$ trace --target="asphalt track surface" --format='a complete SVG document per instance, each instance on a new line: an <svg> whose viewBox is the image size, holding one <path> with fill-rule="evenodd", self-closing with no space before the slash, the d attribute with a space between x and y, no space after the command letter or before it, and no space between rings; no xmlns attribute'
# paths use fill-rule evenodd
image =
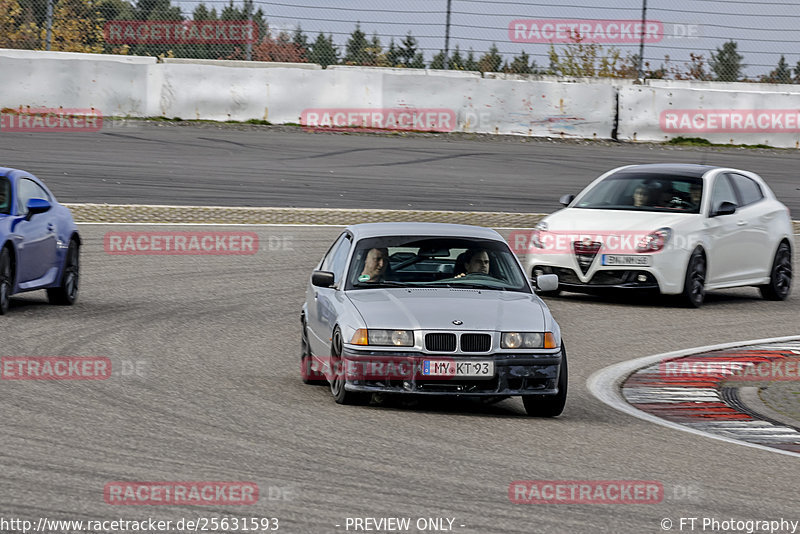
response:
<svg viewBox="0 0 800 534"><path fill-rule="evenodd" d="M585 385L588 377L605 366L645 355L729 341L779 336L797 332L800 295L778 303L761 300L753 288L711 293L704 308L690 311L661 300L641 302L573 295L547 300L561 325L570 360L570 390L565 414L553 420L528 419L518 398L487 406L470 401L385 402L367 407L337 406L326 388L303 385L299 378L299 313L308 274L340 230L332 227L247 227L259 234L262 249L253 256L125 256L105 254L102 238L107 231L146 230L150 227L83 225L82 294L74 308L49 306L42 291L13 298L10 314L1 318L4 356L109 356L116 374L103 381L0 381L1 458L0 495L3 516L30 519L178 519L217 516L279 517L282 532L343 533L346 517L454 517L454 533L662 532L661 520L671 518L677 530L680 517L752 520L800 519L796 506L798 459L665 428L615 411L592 396ZM255 481L263 495L253 506L110 506L103 501L103 486L110 481L204 481ZM666 494L659 504L512 504L507 496L510 482L524 480L641 480L662 482ZM290 491L291 500L269 500L269 487ZM269 243L286 243L285 248L268 250Z"/></svg>
<svg viewBox="0 0 800 534"><path fill-rule="evenodd" d="M602 173L622 164L664 162L717 164L759 172L793 213L793 219L800 219L800 151L729 148L683 148L584 141L563 142L510 136L444 135L415 135L315 134L298 128L149 122L110 122L98 133L0 133L0 165L23 168L44 179L62 202L247 206L461 210L548 213L558 208L558 197L576 192Z"/></svg>

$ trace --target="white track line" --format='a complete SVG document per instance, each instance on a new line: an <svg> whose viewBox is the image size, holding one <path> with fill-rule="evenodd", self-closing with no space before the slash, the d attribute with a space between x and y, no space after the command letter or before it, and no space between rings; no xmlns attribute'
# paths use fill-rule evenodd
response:
<svg viewBox="0 0 800 534"><path fill-rule="evenodd" d="M622 384L631 374L639 369L666 359L680 357L704 352L758 344L800 340L800 336L787 336L781 337L743 341L705 346L649 356L623 362L607 367L591 375L587 380L587 387L594 396L603 402L620 411L647 421L671 428L723 441L796 457L800 457L800 453L782 450L757 444L742 441L691 428L659 418L636 408L629 404L623 397L620 390Z"/></svg>

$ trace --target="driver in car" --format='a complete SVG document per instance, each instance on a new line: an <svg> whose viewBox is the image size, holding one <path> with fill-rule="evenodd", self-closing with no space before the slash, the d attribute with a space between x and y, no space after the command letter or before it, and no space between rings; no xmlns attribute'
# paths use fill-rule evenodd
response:
<svg viewBox="0 0 800 534"><path fill-rule="evenodd" d="M470 274L489 274L490 268L490 259L487 251L482 249L469 249L464 254L463 260L465 272L458 275L455 277L458 278Z"/></svg>
<svg viewBox="0 0 800 534"><path fill-rule="evenodd" d="M388 248L373 248L368 251L365 261L365 264L362 272L358 279L359 282L380 282L384 280L385 273L389 262L388 255Z"/></svg>

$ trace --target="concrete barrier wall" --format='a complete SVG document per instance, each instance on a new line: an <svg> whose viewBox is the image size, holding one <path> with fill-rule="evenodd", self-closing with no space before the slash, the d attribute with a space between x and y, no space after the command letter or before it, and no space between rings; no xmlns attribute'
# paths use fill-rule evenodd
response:
<svg viewBox="0 0 800 534"><path fill-rule="evenodd" d="M583 81L492 75L465 72L335 66L324 70L315 65L174 59L157 62L156 58L13 50L0 50L0 68L6 81L0 90L0 108L38 107L93 108L106 116L152 117L241 121L260 118L276 124L305 123L308 110L328 110L332 117L338 111L368 117L376 110L390 110L380 120L396 111L435 110L443 119L434 130L574 138L612 139L617 125L617 139L633 141L664 141L677 136L702 137L716 143L757 144L785 147L800 147L800 125L794 111L800 110L800 86L650 80L647 85L633 85L631 81ZM363 128L374 124L361 122Z"/></svg>
<svg viewBox="0 0 800 534"><path fill-rule="evenodd" d="M3 74L3 81L0 87L0 108L38 107L93 108L105 116L118 115L141 116L153 115L149 109L149 98L152 94L150 69L156 67L156 58L114 56L9 50L1 50L0 55L0 70Z"/></svg>
<svg viewBox="0 0 800 534"><path fill-rule="evenodd" d="M775 147L800 148L800 93L789 93L742 91L729 91L637 86L619 88L619 124L618 139L629 141L654 141L661 142L677 137L695 137L721 144L761 144Z"/></svg>
<svg viewBox="0 0 800 534"><path fill-rule="evenodd" d="M416 74L400 69L373 69L357 68L314 70L286 68L247 69L212 65L183 63L158 65L163 73L158 115L191 119L230 120L264 119L276 124L289 123L303 124L303 112L308 109L351 112L375 110L446 110L452 113L453 120L439 126L441 131L456 131L584 138L611 138L615 113L614 90L611 86L489 80L473 76L432 75L422 71Z"/></svg>

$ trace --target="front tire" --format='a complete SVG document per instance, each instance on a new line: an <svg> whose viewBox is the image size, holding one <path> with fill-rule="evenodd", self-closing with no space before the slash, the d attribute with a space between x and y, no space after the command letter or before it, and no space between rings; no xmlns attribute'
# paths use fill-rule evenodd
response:
<svg viewBox="0 0 800 534"><path fill-rule="evenodd" d="M695 249L690 258L687 267L682 295L682 300L687 307L694 308L698 308L702 306L705 296L705 281L707 269L707 264L705 256L701 249Z"/></svg>
<svg viewBox="0 0 800 534"><path fill-rule="evenodd" d="M791 289L792 271L792 265L791 250L789 246L786 242L781 242L776 253L770 273L770 280L768 284L758 287L763 298L770 300L781 301L786 299L790 293Z"/></svg>
<svg viewBox="0 0 800 534"><path fill-rule="evenodd" d="M73 305L76 301L78 296L79 280L79 246L76 240L71 239L67 252L60 286L56 288L50 288L46 290L50 304L63 305Z"/></svg>
<svg viewBox="0 0 800 534"><path fill-rule="evenodd" d="M558 384L558 393L555 395L526 395L522 396L523 403L527 414L532 417L554 417L558 416L562 413L566 403L568 384L568 373L567 356L565 348L562 342L562 360L559 373Z"/></svg>
<svg viewBox="0 0 800 534"><path fill-rule="evenodd" d="M313 385L326 385L327 381L324 376L319 370L315 369L316 363L311 354L306 325L304 316L301 320L302 327L301 340L301 379L304 384Z"/></svg>
<svg viewBox="0 0 800 534"><path fill-rule="evenodd" d="M330 384L331 392L336 403L346 405L363 405L369 402L371 395L361 392L357 392L347 391L345 387L346 383L345 369L342 363L342 354L343 342L340 330L337 325L332 336L330 365L332 376Z"/></svg>
<svg viewBox="0 0 800 534"><path fill-rule="evenodd" d="M11 257L8 248L4 247L0 253L0 315L5 315L8 311L10 303L10 298L13 285L13 272L11 266Z"/></svg>

